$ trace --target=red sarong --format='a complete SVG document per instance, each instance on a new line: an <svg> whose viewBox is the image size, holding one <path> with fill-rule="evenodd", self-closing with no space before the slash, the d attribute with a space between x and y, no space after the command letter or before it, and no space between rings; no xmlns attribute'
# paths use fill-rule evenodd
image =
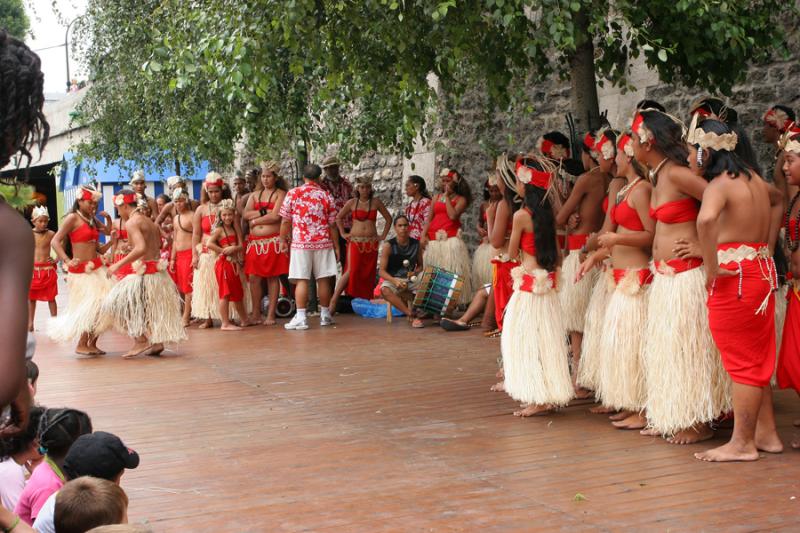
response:
<svg viewBox="0 0 800 533"><path fill-rule="evenodd" d="M244 295L242 283L237 269L232 261L228 260L228 257L221 255L217 260L215 264L215 273L218 284L219 296L220 299L228 298L229 302L238 302L243 300Z"/></svg>
<svg viewBox="0 0 800 533"><path fill-rule="evenodd" d="M492 262L494 266L493 273L493 282L492 287L495 305L495 316L498 329L502 331L503 318L506 307L513 293L513 280L511 276L511 271L520 264L515 261L501 261L493 258Z"/></svg>
<svg viewBox="0 0 800 533"><path fill-rule="evenodd" d="M589 234L571 234L567 236L567 247L569 251L579 250L588 242Z"/></svg>
<svg viewBox="0 0 800 533"><path fill-rule="evenodd" d="M768 386L775 366L776 338L774 319L775 300L771 289L776 285L774 264L770 258L762 254L756 257L726 262L720 259L720 268L737 271L740 275L717 277L707 301L709 324L712 336L721 354L723 365L735 383L759 387ZM746 247L757 250L767 249L765 244L727 243L718 246L719 251L732 251Z"/></svg>
<svg viewBox="0 0 800 533"><path fill-rule="evenodd" d="M174 272L169 272L172 278L181 294L189 294L193 292L193 274L194 270L192 266L192 248L176 252Z"/></svg>
<svg viewBox="0 0 800 533"><path fill-rule="evenodd" d="M277 277L289 273L289 257L288 253L280 253L280 241L277 233L274 234L265 236L257 236L249 235L247 239L245 263L245 272L248 276L252 275L264 278Z"/></svg>
<svg viewBox="0 0 800 533"><path fill-rule="evenodd" d="M380 244L377 240L373 241L355 242L351 240L348 245L348 253L347 270L350 274L346 293L351 297L367 299L371 299L376 280L376 272L377 268L378 252Z"/></svg>
<svg viewBox="0 0 800 533"><path fill-rule="evenodd" d="M49 262L34 263L34 267L33 274L29 291L29 300L34 301L54 301L58 293L57 284L57 274L54 262Z"/></svg>
<svg viewBox="0 0 800 533"><path fill-rule="evenodd" d="M778 359L777 380L780 388L792 388L800 393L800 295L796 286L792 285L787 296L788 302L783 331L780 355Z"/></svg>

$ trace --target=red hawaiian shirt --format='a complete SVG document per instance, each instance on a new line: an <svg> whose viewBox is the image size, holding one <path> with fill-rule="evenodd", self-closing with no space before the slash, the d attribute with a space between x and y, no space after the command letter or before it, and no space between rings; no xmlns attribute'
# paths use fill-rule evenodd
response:
<svg viewBox="0 0 800 533"><path fill-rule="evenodd" d="M330 236L330 225L335 223L337 211L335 207L334 200L330 193L316 183L307 183L289 191L284 199L280 212L281 217L290 221L292 225L292 240L291 245L292 249L320 250L333 248L333 243Z"/></svg>
<svg viewBox="0 0 800 533"><path fill-rule="evenodd" d="M405 207L405 213L409 221L409 237L420 240L423 234L423 230L428 218L431 209L432 203L431 199L422 196L418 201L413 201Z"/></svg>

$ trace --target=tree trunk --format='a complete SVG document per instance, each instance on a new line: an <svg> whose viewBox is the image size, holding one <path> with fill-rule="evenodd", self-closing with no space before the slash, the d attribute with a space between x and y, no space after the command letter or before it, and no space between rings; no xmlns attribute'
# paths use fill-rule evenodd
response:
<svg viewBox="0 0 800 533"><path fill-rule="evenodd" d="M181 166L180 161L176 158L174 161L174 167L176 177L181 175Z"/></svg>
<svg viewBox="0 0 800 533"><path fill-rule="evenodd" d="M575 53L570 59L570 71L572 112L574 117L577 133L581 139L584 131L598 128L600 124L600 116L594 66L594 48L588 27L588 17L582 9L574 18L575 32L578 44Z"/></svg>

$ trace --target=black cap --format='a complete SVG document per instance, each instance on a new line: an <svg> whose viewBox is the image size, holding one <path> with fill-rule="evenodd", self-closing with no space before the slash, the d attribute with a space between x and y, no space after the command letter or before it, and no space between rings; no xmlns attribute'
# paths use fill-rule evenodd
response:
<svg viewBox="0 0 800 533"><path fill-rule="evenodd" d="M127 448L117 436L106 432L99 431L81 436L71 445L64 462L64 470L71 480L83 476L91 476L112 481L125 469L134 469L138 467L140 461L139 456L134 450Z"/></svg>

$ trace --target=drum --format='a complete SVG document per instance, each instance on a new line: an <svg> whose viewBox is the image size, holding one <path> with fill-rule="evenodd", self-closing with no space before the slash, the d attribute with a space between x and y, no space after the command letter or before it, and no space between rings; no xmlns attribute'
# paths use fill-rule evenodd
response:
<svg viewBox="0 0 800 533"><path fill-rule="evenodd" d="M453 312L458 305L464 282L462 277L452 272L435 267L425 267L421 275L420 283L413 303L413 307L436 315L447 316Z"/></svg>

